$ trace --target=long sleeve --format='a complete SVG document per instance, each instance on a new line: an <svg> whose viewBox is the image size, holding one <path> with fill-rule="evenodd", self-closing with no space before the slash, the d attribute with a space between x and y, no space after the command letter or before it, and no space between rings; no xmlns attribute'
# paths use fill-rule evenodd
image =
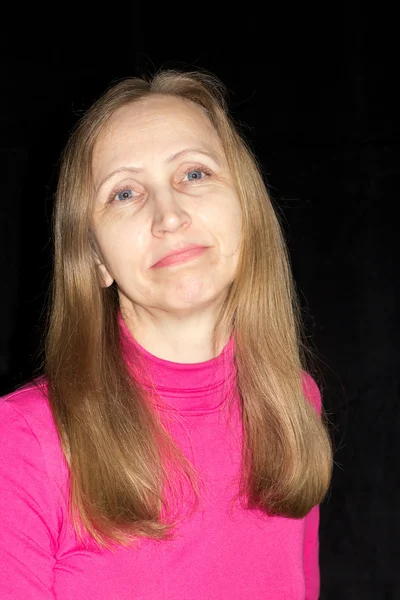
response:
<svg viewBox="0 0 400 600"><path fill-rule="evenodd" d="M121 547L112 552L81 542L76 536L69 515L69 475L49 405L43 393L36 387L19 391L0 401L0 600L96 600L113 598L131 600L133 591L137 598L158 598L191 599L224 597L243 600L257 598L261 590L267 590L270 598L300 597L309 600L318 600L319 589L318 538L318 507L314 507L304 520L280 518L266 519L256 511L249 511L236 504L233 516L225 508L232 497L229 490L241 464L241 421L239 396L229 420L219 407L220 395L207 387L210 396L205 395L204 365L181 366L183 373L173 379L168 389L173 391L177 380L187 386L176 395L180 405L179 419L175 420L177 441L185 451L189 441L194 463L205 483L205 489L212 490L214 497L201 496L202 508L178 522L177 537L164 545L146 539L137 547ZM305 396L318 407L319 393L314 381L305 375ZM191 411L194 389L204 404ZM168 373L176 369L168 364Z"/></svg>
<svg viewBox="0 0 400 600"><path fill-rule="evenodd" d="M308 514L305 519L304 552L304 568L306 587L306 593L305 600L318 600L320 592L319 544L319 524L320 510L317 504ZM303 381L304 391L306 397L320 415L322 410L322 403L320 391L315 381L309 374L305 374Z"/></svg>
<svg viewBox="0 0 400 600"><path fill-rule="evenodd" d="M8 402L0 400L0 566L0 599L5 600L54 600L53 585L53 566L54 568L58 524L56 514L55 503L52 498L52 486L47 473L40 443L23 416Z"/></svg>
<svg viewBox="0 0 400 600"><path fill-rule="evenodd" d="M309 512L305 519L304 553L304 568L306 587L306 593L305 600L318 600L320 591L319 549L319 506L317 505Z"/></svg>

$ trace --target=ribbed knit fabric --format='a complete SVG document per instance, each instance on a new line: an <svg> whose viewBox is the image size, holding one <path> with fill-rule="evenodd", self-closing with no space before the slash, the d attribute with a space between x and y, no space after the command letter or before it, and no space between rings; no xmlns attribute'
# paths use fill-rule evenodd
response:
<svg viewBox="0 0 400 600"><path fill-rule="evenodd" d="M124 349L128 362L140 355L141 365L138 371L143 386L153 390L157 409L175 441L197 470L201 483L198 510L179 520L172 540L154 541L145 539L133 547L104 550L91 543L84 545L78 541L68 517L68 472L45 393L46 387L29 386L2 399L0 405L0 600L317 600L319 595L318 532L319 511L317 506L303 519L271 517L257 510L248 510L233 500L238 490L241 460L241 423L239 403L235 388L234 342L232 337L219 356L209 361L193 364L174 363L153 356L138 344L121 321ZM313 379L305 373L303 386L307 397L320 412L320 393Z"/></svg>

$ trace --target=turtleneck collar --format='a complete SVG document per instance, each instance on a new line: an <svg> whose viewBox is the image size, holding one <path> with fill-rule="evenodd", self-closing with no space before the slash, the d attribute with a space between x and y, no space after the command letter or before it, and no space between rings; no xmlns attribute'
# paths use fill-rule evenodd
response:
<svg viewBox="0 0 400 600"><path fill-rule="evenodd" d="M119 319L121 331L121 338L124 355L135 376L145 388L156 392L157 402L161 408L181 412L203 412L212 411L221 408L235 387L236 379L236 373L234 357L234 340L233 333L219 356L200 363L178 363L159 358L150 353L139 344L133 337L121 315Z"/></svg>

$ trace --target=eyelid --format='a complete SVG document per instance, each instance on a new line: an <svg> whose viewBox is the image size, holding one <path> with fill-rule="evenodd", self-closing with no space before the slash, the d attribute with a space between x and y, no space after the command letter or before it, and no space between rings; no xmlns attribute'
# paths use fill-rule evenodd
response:
<svg viewBox="0 0 400 600"><path fill-rule="evenodd" d="M133 194L137 197L139 197L142 193L135 190L133 185L128 183L126 184L124 186L124 184L114 187L108 196L107 203L112 203L115 199L118 194L125 191L132 191Z"/></svg>
<svg viewBox="0 0 400 600"><path fill-rule="evenodd" d="M116 196L120 193L127 190L131 190L134 194L137 197L141 196L146 190L140 191L135 190L135 184L138 185L142 186L136 182L134 183L131 181L127 181L124 183L114 186L109 194L108 193L107 203L113 202ZM212 169L200 163L193 163L186 167L183 174L184 176L191 172L196 171L200 171L208 177L213 175L214 173ZM204 179L204 178L198 180L191 180L192 183L198 183Z"/></svg>
<svg viewBox="0 0 400 600"><path fill-rule="evenodd" d="M184 175L186 175L191 172L196 171L200 171L204 173L208 176L214 175L213 174L213 170L208 167L202 164L193 164L186 168L185 167Z"/></svg>

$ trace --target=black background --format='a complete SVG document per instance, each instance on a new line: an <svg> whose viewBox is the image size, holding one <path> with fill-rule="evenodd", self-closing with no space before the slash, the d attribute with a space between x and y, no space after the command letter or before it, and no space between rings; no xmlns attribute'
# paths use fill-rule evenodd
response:
<svg viewBox="0 0 400 600"><path fill-rule="evenodd" d="M310 338L322 361L323 378L319 381L336 448L334 474L330 493L321 507L320 545L322 600L400 599L399 564L399 408L399 326L396 312L399 298L398 270L399 134L397 80L398 46L395 16L383 4L369 9L357 3L301 6L281 5L158 5L150 3L94 6L84 15L81 6L27 7L11 6L2 22L0 123L1 129L0 394L30 378L39 364L43 314L51 269L50 221L58 158L69 131L81 113L110 82L124 76L151 73L160 67L205 68L219 76L231 91L231 110L260 160L272 196L281 215Z"/></svg>

